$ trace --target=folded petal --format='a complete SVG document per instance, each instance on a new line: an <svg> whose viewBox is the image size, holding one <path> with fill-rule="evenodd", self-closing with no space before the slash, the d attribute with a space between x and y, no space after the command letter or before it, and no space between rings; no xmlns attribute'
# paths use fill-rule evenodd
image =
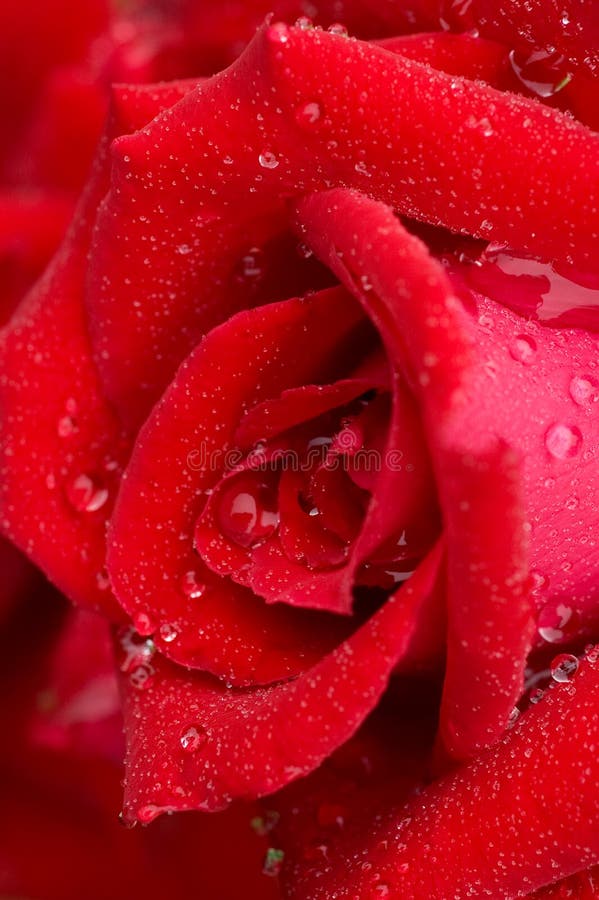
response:
<svg viewBox="0 0 599 900"><path fill-rule="evenodd" d="M599 686L599 666L596 653L590 655L570 684L555 685L538 705L530 709L500 742L467 766L425 789L406 804L389 809L390 801L382 799L376 811L345 842L343 834L329 844L327 858L295 864L285 879L287 897L294 900L318 900L322 898L387 897L391 900L464 900L470 896L515 897L596 864L599 858L599 812L595 796L599 765L595 747L599 738L599 717L594 700Z"/></svg>
<svg viewBox="0 0 599 900"><path fill-rule="evenodd" d="M155 672L143 691L123 679L128 747L125 795L125 816L148 821L166 810L223 808L234 798L265 796L317 767L331 752L350 737L381 696L392 670L409 648L419 611L434 586L441 551L437 547L423 562L411 579L363 626L333 652L296 679L273 687L241 690L226 688L207 675L190 673L157 658Z"/></svg>

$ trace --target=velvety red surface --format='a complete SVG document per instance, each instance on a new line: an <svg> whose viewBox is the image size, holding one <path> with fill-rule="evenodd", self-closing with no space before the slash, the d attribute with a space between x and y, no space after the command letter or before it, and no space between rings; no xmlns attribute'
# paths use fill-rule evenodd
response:
<svg viewBox="0 0 599 900"><path fill-rule="evenodd" d="M320 3L308 21L303 4L280 3L273 17L262 2L135 3L122 10L57 2L10 4L0 15L2 119L9 123L0 161L0 519L4 576L0 599L3 717L0 894L38 899L143 896L338 898L592 897L597 895L597 649L599 634L599 430L597 210L598 175L596 23L588 3L390 2ZM80 608L69 612L58 590Z"/></svg>

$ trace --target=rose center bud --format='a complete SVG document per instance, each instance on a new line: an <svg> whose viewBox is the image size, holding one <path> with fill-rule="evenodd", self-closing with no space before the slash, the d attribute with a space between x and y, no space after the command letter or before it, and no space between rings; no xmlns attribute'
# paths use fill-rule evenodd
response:
<svg viewBox="0 0 599 900"><path fill-rule="evenodd" d="M215 510L216 520L222 534L242 547L247 548L257 547L271 537L278 528L280 520L277 491L278 478L275 472L247 472L230 479L219 493Z"/></svg>

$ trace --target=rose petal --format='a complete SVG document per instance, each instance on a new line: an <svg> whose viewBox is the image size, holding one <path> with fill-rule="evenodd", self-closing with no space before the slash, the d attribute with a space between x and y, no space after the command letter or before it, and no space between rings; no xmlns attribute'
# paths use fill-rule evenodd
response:
<svg viewBox="0 0 599 900"><path fill-rule="evenodd" d="M89 239L95 211L107 185L106 137L100 149L94 172L63 245L42 280L34 287L2 334L0 348L3 369L7 374L0 389L2 408L2 526L5 534L27 553L72 600L106 612L115 619L123 615L111 594L104 569L106 516L111 506L120 466L128 448L121 435L119 426L103 397L92 360L82 304ZM126 108L131 105L133 125L140 124L135 91L132 87L121 98L115 127L126 128ZM148 101L149 90L142 91L144 112L152 101L156 112L161 108L163 91L156 87ZM182 92L171 86L164 93L167 103ZM73 559L73 547L77 547L77 563Z"/></svg>
<svg viewBox="0 0 599 900"><path fill-rule="evenodd" d="M206 504L206 493L221 479L238 425L245 410L287 388L320 380L327 384L336 371L357 358L362 326L360 309L344 291L336 289L301 300L287 301L240 314L212 332L188 359L140 433L122 486L111 526L109 564L113 586L122 604L134 619L142 614L153 619L161 649L172 659L242 683L259 678L260 658L265 652L269 660L262 675L266 681L290 676L319 654L337 643L341 635L332 622L317 629L313 616L268 607L251 593L214 574L200 564L198 579L206 589L196 598L181 582L187 572L198 571L198 561L193 545L194 528ZM225 573L241 571L248 561L248 551L214 530L212 551ZM179 634L176 640L161 641L159 625L173 626ZM230 357L231 345L236 347L235 358ZM201 534L208 525L202 517ZM335 328L323 326L334 321Z"/></svg>
<svg viewBox="0 0 599 900"><path fill-rule="evenodd" d="M125 678L123 682L128 749L125 812L128 819L151 817L169 809L217 809L227 805L234 797L254 797L270 793L318 766L335 748L348 739L381 696L393 668L409 647L417 616L435 581L440 555L438 547L424 561L408 583L352 637L299 678L273 687L231 691L206 675L189 673L158 658L153 678L145 690L138 690Z"/></svg>
<svg viewBox="0 0 599 900"><path fill-rule="evenodd" d="M330 34L274 25L262 32L230 70L210 79L143 130L114 144L113 190L101 212L94 242L88 306L94 329L96 357L108 395L129 422L139 423L201 335L257 296L249 281L259 269L254 251L248 255L248 233L258 250L285 229L283 198L341 183L359 187L415 218L488 239L505 240L518 247L535 246L548 255L585 262L593 259L594 239L588 228L597 195L593 172L599 138L574 120L531 100L436 71L378 48ZM314 128L306 128L299 115L305 103L316 103L322 111ZM570 190L565 197L561 191L564 159L568 160ZM519 148L518 167L514 169L514 146Z"/></svg>
<svg viewBox="0 0 599 900"><path fill-rule="evenodd" d="M436 475L448 545L448 662L440 729L443 743L450 757L465 758L501 735L521 690L524 665L532 631L531 605L524 591L526 538L521 493L521 464L505 442L479 415L477 399L466 392L476 370L472 347L472 324L456 303L445 274L420 241L408 234L389 209L353 192L338 190L305 198L297 206L302 235L360 300L379 328L389 354L417 385L424 425ZM366 277L372 286L367 292L359 288Z"/></svg>
<svg viewBox="0 0 599 900"><path fill-rule="evenodd" d="M557 685L495 746L466 767L425 789L407 804L390 809L389 799L385 797L368 820L362 820L358 835L344 843L343 836L329 847L328 856L316 865L305 862L289 871L285 880L288 900L319 900L323 898L376 898L382 894L392 900L445 900L450 897L462 900L470 896L517 896L596 863L599 853L599 817L595 789L599 768L596 745L599 735L599 717L593 700L599 687L599 664L588 661L570 684Z"/></svg>

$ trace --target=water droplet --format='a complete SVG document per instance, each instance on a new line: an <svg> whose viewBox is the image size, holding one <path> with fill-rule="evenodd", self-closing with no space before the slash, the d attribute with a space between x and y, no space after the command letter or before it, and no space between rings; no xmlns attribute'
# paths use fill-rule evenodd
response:
<svg viewBox="0 0 599 900"><path fill-rule="evenodd" d="M360 278L360 284L362 288L365 292L370 292L373 288L373 286L368 275L361 275Z"/></svg>
<svg viewBox="0 0 599 900"><path fill-rule="evenodd" d="M312 249L306 244L300 241L297 246L297 252L301 259L307 259L311 258L314 254Z"/></svg>
<svg viewBox="0 0 599 900"><path fill-rule="evenodd" d="M543 699L544 693L543 689L537 688L530 692L529 698L530 704L537 704Z"/></svg>
<svg viewBox="0 0 599 900"><path fill-rule="evenodd" d="M178 636L178 631L172 624L168 623L164 623L160 626L159 633L161 638L164 642L168 643L172 643Z"/></svg>
<svg viewBox="0 0 599 900"><path fill-rule="evenodd" d="M203 726L196 724L190 724L183 729L179 738L181 747L185 752L191 754L197 752L204 747L208 740L208 733Z"/></svg>
<svg viewBox="0 0 599 900"><path fill-rule="evenodd" d="M143 824L148 824L154 820L160 813L160 808L153 804L148 804L138 809L137 816L138 820Z"/></svg>
<svg viewBox="0 0 599 900"><path fill-rule="evenodd" d="M264 273L264 252L259 248L254 247L249 249L246 254L242 257L236 268L236 276L238 281L243 282L256 282L260 280Z"/></svg>
<svg viewBox="0 0 599 900"><path fill-rule="evenodd" d="M187 255L191 253L193 248L189 244L183 243L176 246L176 252L181 255Z"/></svg>
<svg viewBox="0 0 599 900"><path fill-rule="evenodd" d="M103 569L96 574L96 582L97 586L100 591L107 591L110 587L110 580L107 571Z"/></svg>
<svg viewBox="0 0 599 900"><path fill-rule="evenodd" d="M579 429L575 426L571 426L561 423L555 423L549 427L545 435L545 445L548 452L556 459L566 459L576 456L580 449L582 442L582 435Z"/></svg>
<svg viewBox="0 0 599 900"><path fill-rule="evenodd" d="M397 870L400 874L404 874L408 872L410 867L410 865L408 861L401 863L397 866Z"/></svg>
<svg viewBox="0 0 599 900"><path fill-rule="evenodd" d="M222 532L226 537L243 547L252 548L264 543L276 530L279 524L278 500L276 484L266 480L265 473L249 472L231 479L223 487L217 500L216 513L217 521Z"/></svg>
<svg viewBox="0 0 599 900"><path fill-rule="evenodd" d="M206 585L198 579L197 573L191 570L183 574L181 581L181 588L185 596L186 596L192 599L198 599L202 597L206 590Z"/></svg>
<svg viewBox="0 0 599 900"><path fill-rule="evenodd" d="M126 626L119 630L117 636L123 656L120 665L121 671L126 672L130 671L139 665L148 663L156 651L156 648L153 641L141 636L132 626Z"/></svg>
<svg viewBox="0 0 599 900"><path fill-rule="evenodd" d="M102 487L91 475L83 474L75 477L67 486L66 491L67 499L73 508L78 512L94 512L99 510L107 501L109 494L107 489Z"/></svg>
<svg viewBox="0 0 599 900"><path fill-rule="evenodd" d="M359 160L354 166L355 171L359 174L369 178L372 177L372 173L368 169L365 163Z"/></svg>
<svg viewBox="0 0 599 900"><path fill-rule="evenodd" d="M276 156L271 150L266 150L259 154L258 160L261 167L267 169L274 169L278 167L279 161Z"/></svg>
<svg viewBox="0 0 599 900"><path fill-rule="evenodd" d="M391 890L388 884L381 882L374 887L373 896L375 898L387 898L391 896Z"/></svg>
<svg viewBox="0 0 599 900"><path fill-rule="evenodd" d="M314 28L314 24L312 20L307 16L299 16L295 22L295 26L302 30L310 30Z"/></svg>
<svg viewBox="0 0 599 900"><path fill-rule="evenodd" d="M530 570L531 591L534 593L539 593L542 589L548 585L548 578L541 573L535 570Z"/></svg>
<svg viewBox="0 0 599 900"><path fill-rule="evenodd" d="M64 438L70 437L77 432L77 425L74 419L69 414L60 418L57 425L57 432L59 437Z"/></svg>
<svg viewBox="0 0 599 900"><path fill-rule="evenodd" d="M267 38L274 43L286 44L289 39L289 27L284 23L278 22L273 24L267 29Z"/></svg>
<svg viewBox="0 0 599 900"><path fill-rule="evenodd" d="M512 728L520 717L520 711L518 707L514 707L511 711L508 718L507 727Z"/></svg>
<svg viewBox="0 0 599 900"><path fill-rule="evenodd" d="M537 346L533 338L523 334L519 334L514 338L509 347L509 352L513 359L525 365L530 365L534 360L536 354Z"/></svg>
<svg viewBox="0 0 599 900"><path fill-rule="evenodd" d="M262 869L264 875L272 877L276 877L280 874L284 860L284 851L272 847L267 850Z"/></svg>
<svg viewBox="0 0 599 900"><path fill-rule="evenodd" d="M513 70L524 87L539 97L547 98L552 96L564 88L571 79L571 75L567 70L568 63L564 56L555 51L551 52L541 49L531 53L512 50L509 55L509 60Z"/></svg>
<svg viewBox="0 0 599 900"><path fill-rule="evenodd" d="M599 383L593 378L589 376L574 376L571 381L569 387L569 392L571 397L575 403L580 406L586 406L599 401Z"/></svg>
<svg viewBox="0 0 599 900"><path fill-rule="evenodd" d="M560 654L552 660L550 669L553 680L559 683L567 682L571 680L575 674L579 665L579 661L577 657L571 654Z"/></svg>
<svg viewBox="0 0 599 900"><path fill-rule="evenodd" d="M328 27L327 31L332 34L338 35L344 37L348 37L349 33L347 27L340 23L334 23Z"/></svg>
<svg viewBox="0 0 599 900"><path fill-rule="evenodd" d="M304 103L297 107L295 114L295 120L299 126L308 130L313 130L318 124L322 116L322 107L316 100Z"/></svg>
<svg viewBox="0 0 599 900"><path fill-rule="evenodd" d="M572 494L565 502L565 508L569 510L573 510L577 509L580 504L580 501L578 497Z"/></svg>
<svg viewBox="0 0 599 900"><path fill-rule="evenodd" d="M552 602L548 604L540 611L537 624L538 631L542 639L549 643L560 643L575 635L578 629L578 616L574 608L563 603Z"/></svg>
<svg viewBox="0 0 599 900"><path fill-rule="evenodd" d="M155 669L150 664L142 663L131 670L129 674L129 681L133 687L139 690L145 690L151 686L155 673Z"/></svg>
<svg viewBox="0 0 599 900"><path fill-rule="evenodd" d="M147 636L151 634L155 631L157 626L155 621L148 613L140 612L133 615L133 625L138 633L143 636Z"/></svg>

